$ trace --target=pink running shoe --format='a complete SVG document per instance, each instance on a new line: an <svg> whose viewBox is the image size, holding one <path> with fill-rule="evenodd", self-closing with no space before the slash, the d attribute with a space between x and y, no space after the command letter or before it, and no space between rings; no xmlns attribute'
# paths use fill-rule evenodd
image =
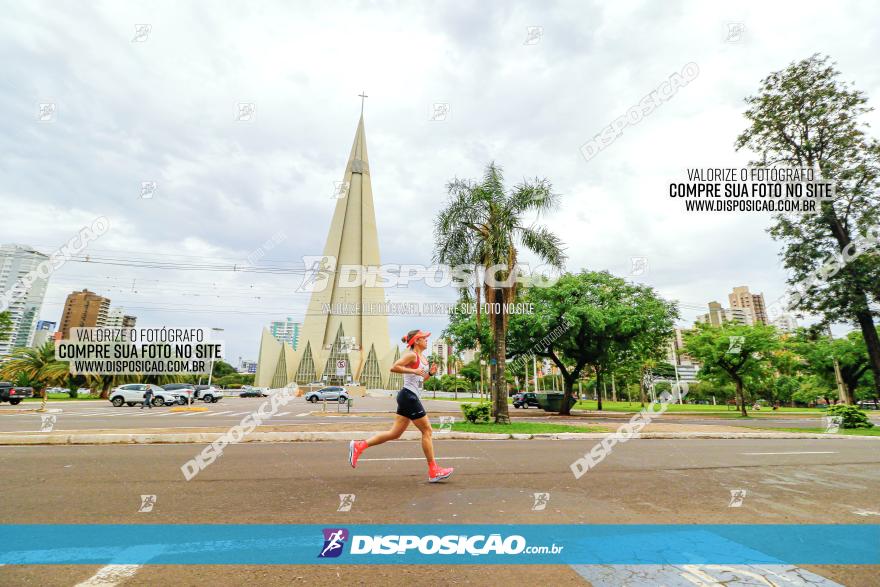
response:
<svg viewBox="0 0 880 587"><path fill-rule="evenodd" d="M443 468L439 467L435 462L429 468L429 482L434 483L438 482L447 478L451 476L454 471L454 468Z"/></svg>
<svg viewBox="0 0 880 587"><path fill-rule="evenodd" d="M360 456L364 451L367 447L366 441L351 441L349 447L349 462L354 469L357 465L357 462Z"/></svg>

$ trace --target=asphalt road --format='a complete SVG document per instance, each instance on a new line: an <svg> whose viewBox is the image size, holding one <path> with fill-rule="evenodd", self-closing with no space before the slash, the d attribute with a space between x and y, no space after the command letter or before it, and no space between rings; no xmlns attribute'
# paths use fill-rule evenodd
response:
<svg viewBox="0 0 880 587"><path fill-rule="evenodd" d="M436 441L439 463L456 467L456 474L444 484L429 484L417 442L396 442L368 450L356 471L347 466L345 442L229 445L222 457L187 483L179 467L203 448L199 445L45 446L4 447L0 452L0 518L6 523L519 523L877 523L880 519L880 452L874 439L822 440L637 440L618 446L604 462L576 481L568 465L593 445L582 441ZM147 566L129 569L104 569L94 566L0 566L0 585L168 585L409 584L520 584L684 585L721 583L724 571L716 569L597 567L350 567ZM811 585L876 585L876 567L817 567L787 571L789 577L801 572ZM549 505L542 511L533 511L534 493L550 493ZM142 495L156 495L156 505L150 513L138 512ZM356 495L351 511L339 512L340 494ZM741 506L729 508L732 490L746 490ZM730 581L726 585L764 584Z"/></svg>

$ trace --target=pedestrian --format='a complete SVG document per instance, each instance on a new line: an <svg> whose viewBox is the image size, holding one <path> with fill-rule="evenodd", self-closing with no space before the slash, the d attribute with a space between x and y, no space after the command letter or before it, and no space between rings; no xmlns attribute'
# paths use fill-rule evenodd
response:
<svg viewBox="0 0 880 587"><path fill-rule="evenodd" d="M419 397L425 380L436 372L437 366L428 364L423 355L430 333L419 330L412 330L401 339L408 348L401 358L392 365L390 372L403 374L403 387L397 394L397 409L393 425L387 432L379 433L364 441L350 441L349 460L352 467L356 467L360 455L368 448L399 438L412 422L421 432L421 444L428 466L428 480L433 483L447 478L453 474L454 468L441 468L434 459L431 424Z"/></svg>
<svg viewBox="0 0 880 587"><path fill-rule="evenodd" d="M150 409L152 409L153 390L150 385L147 385L144 395L144 401L141 407L142 410L146 405Z"/></svg>

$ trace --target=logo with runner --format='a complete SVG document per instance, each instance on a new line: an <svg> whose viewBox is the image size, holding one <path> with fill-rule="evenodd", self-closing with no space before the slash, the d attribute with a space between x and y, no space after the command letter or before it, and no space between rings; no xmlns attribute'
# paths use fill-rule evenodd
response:
<svg viewBox="0 0 880 587"><path fill-rule="evenodd" d="M349 530L342 528L326 528L322 530L324 538L323 548L317 557L322 558L332 558L339 557L343 551L345 542L349 536Z"/></svg>

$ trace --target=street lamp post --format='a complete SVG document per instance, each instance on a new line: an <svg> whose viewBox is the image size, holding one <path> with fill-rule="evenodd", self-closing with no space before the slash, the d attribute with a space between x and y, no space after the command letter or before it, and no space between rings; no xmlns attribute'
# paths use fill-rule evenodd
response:
<svg viewBox="0 0 880 587"><path fill-rule="evenodd" d="M213 368L214 358L212 353L210 364L208 381L207 383L210 388L211 385L213 372ZM211 328L212 333L217 332L222 332L225 330L222 328Z"/></svg>

